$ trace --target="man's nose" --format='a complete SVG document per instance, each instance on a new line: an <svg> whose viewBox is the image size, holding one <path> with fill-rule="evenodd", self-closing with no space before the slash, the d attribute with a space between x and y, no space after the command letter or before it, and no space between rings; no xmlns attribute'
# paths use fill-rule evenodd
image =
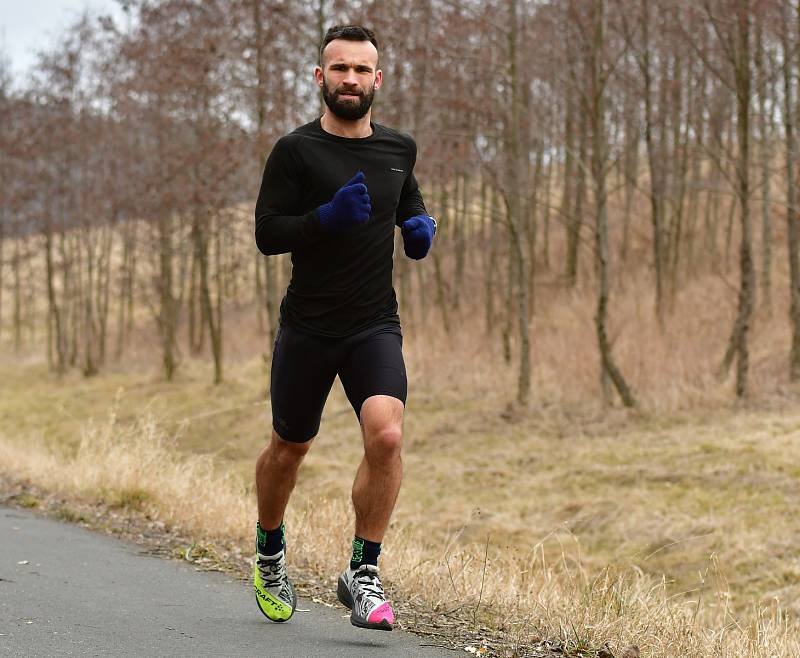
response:
<svg viewBox="0 0 800 658"><path fill-rule="evenodd" d="M355 72L355 69L351 68L348 68L345 76L342 82L347 85L354 86L358 86L358 79Z"/></svg>

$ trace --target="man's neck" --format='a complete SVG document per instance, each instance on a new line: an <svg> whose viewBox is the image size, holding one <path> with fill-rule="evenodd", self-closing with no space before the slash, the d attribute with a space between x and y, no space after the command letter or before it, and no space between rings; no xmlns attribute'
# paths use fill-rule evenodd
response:
<svg viewBox="0 0 800 658"><path fill-rule="evenodd" d="M339 136L349 138L360 138L369 137L372 133L372 128L370 124L371 111L368 111L366 115L360 119L351 121L341 119L327 109L320 119L321 127L327 132Z"/></svg>

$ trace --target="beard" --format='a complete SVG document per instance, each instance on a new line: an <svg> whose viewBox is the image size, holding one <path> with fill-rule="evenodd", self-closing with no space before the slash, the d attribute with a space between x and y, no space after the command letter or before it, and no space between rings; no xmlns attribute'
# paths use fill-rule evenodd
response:
<svg viewBox="0 0 800 658"><path fill-rule="evenodd" d="M375 90L374 83L367 93L360 89L348 93L358 94L358 102L351 99L345 100L341 98L343 91L339 90L330 91L328 85L327 80L323 79L323 84L322 88L323 98L327 106L334 115L341 119L353 121L358 120L365 116L372 104L374 98Z"/></svg>

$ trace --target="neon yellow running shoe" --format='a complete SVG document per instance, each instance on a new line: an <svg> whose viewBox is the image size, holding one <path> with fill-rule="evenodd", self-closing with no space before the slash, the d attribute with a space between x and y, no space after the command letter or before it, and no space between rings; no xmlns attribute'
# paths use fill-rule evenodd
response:
<svg viewBox="0 0 800 658"><path fill-rule="evenodd" d="M254 568L254 587L256 599L260 610L267 618L275 622L284 622L290 619L293 614L297 604L297 595L288 577L285 561L285 553L282 549L279 553L269 556L257 553Z"/></svg>

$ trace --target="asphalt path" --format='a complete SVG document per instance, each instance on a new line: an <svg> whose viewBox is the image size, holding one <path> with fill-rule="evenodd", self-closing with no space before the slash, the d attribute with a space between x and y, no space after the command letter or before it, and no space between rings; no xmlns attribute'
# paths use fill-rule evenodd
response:
<svg viewBox="0 0 800 658"><path fill-rule="evenodd" d="M27 511L0 507L0 656L244 656L300 658L406 657L441 658L468 654L435 647L424 647L421 638L407 633L363 630L352 626L344 608L330 608L301 599L294 617L286 624L271 623L257 610L252 588L227 574L198 571L190 564L148 556L136 546L62 522L37 517Z"/></svg>

